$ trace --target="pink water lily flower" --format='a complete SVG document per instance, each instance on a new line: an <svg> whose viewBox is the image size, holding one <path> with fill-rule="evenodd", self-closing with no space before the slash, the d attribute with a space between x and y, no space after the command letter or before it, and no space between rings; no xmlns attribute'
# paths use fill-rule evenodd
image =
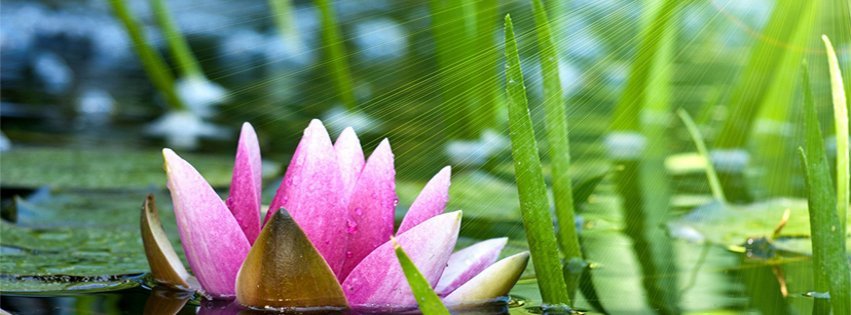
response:
<svg viewBox="0 0 851 315"><path fill-rule="evenodd" d="M251 307L367 307L398 308L415 306L416 302L394 253L391 235L395 238L446 304L477 303L506 295L526 267L528 252L497 260L508 239L502 238L483 241L453 253L461 223L461 211L443 213L448 200L451 168L445 167L429 181L412 204L398 228L393 230L396 203L394 159L388 140L384 139L366 160L356 133L351 128L345 129L334 144L320 121L314 119L306 129L266 215L261 219L261 157L256 135L249 123L242 126L229 195L224 202L197 170L170 149L163 149L168 182L182 245L197 284L185 269L162 231L152 199L147 201L142 218L143 238L153 277L162 284L199 289L213 298L235 298L241 304Z"/></svg>

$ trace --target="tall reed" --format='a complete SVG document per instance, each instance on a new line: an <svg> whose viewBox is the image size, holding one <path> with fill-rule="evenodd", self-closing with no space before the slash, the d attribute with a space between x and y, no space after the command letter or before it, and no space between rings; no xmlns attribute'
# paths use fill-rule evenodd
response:
<svg viewBox="0 0 851 315"><path fill-rule="evenodd" d="M152 9L156 20L163 32L171 53L174 58L179 69L184 77L204 78L204 74L197 60L191 50L185 38L178 28L164 0L151 0Z"/></svg>
<svg viewBox="0 0 851 315"><path fill-rule="evenodd" d="M574 260L583 260L575 223L575 214L571 180L568 173L570 166L570 156L567 117L565 108L566 104L559 73L559 59L554 43L547 13L541 0L532 0L541 68L543 80L543 101L546 114L546 131L552 178L552 186L556 217L558 222L558 239L561 250L568 262ZM574 292L577 287L580 274L573 274L566 277L567 285L570 292Z"/></svg>
<svg viewBox="0 0 851 315"><path fill-rule="evenodd" d="M178 110L184 110L188 108L182 101L176 92L174 83L175 81L168 66L162 58L148 42L146 38L141 25L134 17L128 8L124 0L110 0L109 3L130 37L135 51L142 63L143 68L154 85L164 97L167 105L173 109Z"/></svg>
<svg viewBox="0 0 851 315"><path fill-rule="evenodd" d="M522 218L543 302L552 305L570 305L570 300L565 282L562 275L557 242L550 213L546 187L542 171L538 148L529 111L517 47L511 18L507 14L505 21L506 91L509 119L509 130Z"/></svg>
<svg viewBox="0 0 851 315"><path fill-rule="evenodd" d="M315 0L315 4L319 9L320 13L322 40L325 59L334 84L336 88L339 100L347 109L352 111L357 109L357 101L355 95L353 82L349 67L348 57L340 31L332 1L330 0Z"/></svg>
<svg viewBox="0 0 851 315"><path fill-rule="evenodd" d="M837 211L837 199L831 177L817 112L813 99L808 75L805 68L803 82L805 111L804 124L806 136L805 147L799 148L801 160L806 172L806 176L813 259L815 296L821 296L828 292L830 304L834 314L851 314L851 274L845 249L846 238ZM828 313L823 297L815 299L814 313Z"/></svg>

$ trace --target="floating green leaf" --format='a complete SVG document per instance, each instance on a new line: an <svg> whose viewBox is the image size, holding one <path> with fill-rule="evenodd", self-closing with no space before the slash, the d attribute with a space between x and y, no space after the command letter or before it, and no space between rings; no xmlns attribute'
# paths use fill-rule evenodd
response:
<svg viewBox="0 0 851 315"><path fill-rule="evenodd" d="M150 187L165 187L166 181L161 153L157 151L141 151L102 149L18 148L0 154L4 165L0 170L0 185L7 187L33 188L47 185L54 188L142 189ZM191 154L186 158L204 172L204 176L213 186L222 187L229 185L233 163L231 157Z"/></svg>
<svg viewBox="0 0 851 315"><path fill-rule="evenodd" d="M440 299L431 286L402 248L394 239L394 246L396 255L410 287L416 299L420 311L425 315L434 315L451 314L443 304Z"/></svg>
<svg viewBox="0 0 851 315"><path fill-rule="evenodd" d="M522 217L540 286L543 302L553 305L563 304L568 306L570 302L566 285L562 276L556 239L553 229L553 222L549 212L549 204L536 141L527 102L525 88L511 18L507 15L505 19L506 90L509 116L509 129Z"/></svg>

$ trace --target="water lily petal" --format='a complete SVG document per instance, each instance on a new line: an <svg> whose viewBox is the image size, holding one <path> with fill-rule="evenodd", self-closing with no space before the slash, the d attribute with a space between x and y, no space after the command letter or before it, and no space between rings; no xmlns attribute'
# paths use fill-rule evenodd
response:
<svg viewBox="0 0 851 315"><path fill-rule="evenodd" d="M174 206L174 211L184 250L191 268L206 293L219 297L233 296L236 275L243 260L250 249L250 245L238 223L225 204L197 170L170 149L164 149L163 153L169 188Z"/></svg>
<svg viewBox="0 0 851 315"><path fill-rule="evenodd" d="M249 243L253 243L260 231L260 215L262 183L262 164L259 145L255 131L249 123L243 123L237 150L229 196L226 203L242 229Z"/></svg>
<svg viewBox="0 0 851 315"><path fill-rule="evenodd" d="M507 295L518 280L525 269L528 262L529 256L529 252L523 252L503 259L493 264L461 286L444 298L444 302L449 305L453 305L479 303Z"/></svg>
<svg viewBox="0 0 851 315"><path fill-rule="evenodd" d="M343 283L343 289L350 304L360 306L411 306L417 304L401 268L398 263L394 263L395 255L393 243L388 241L372 252L357 265ZM406 252L410 254L411 259L432 287L436 284L442 274L457 239L461 220L461 210L434 217L397 236L396 240Z"/></svg>
<svg viewBox="0 0 851 315"><path fill-rule="evenodd" d="M348 206L349 219L346 223L346 231L348 235L348 243L345 261L339 279L344 279L353 268L365 257L377 247L387 242L393 233L395 207L398 200L395 191L395 173L393 161L393 155L388 140L384 139L368 159L356 184Z"/></svg>
<svg viewBox="0 0 851 315"><path fill-rule="evenodd" d="M448 201L451 171L451 166L446 166L429 181L412 204L401 223L397 233L400 234L406 231L424 221L443 212Z"/></svg>
<svg viewBox="0 0 851 315"><path fill-rule="evenodd" d="M149 194L143 204L141 215L141 233L147 259L151 270L151 274L155 281L164 285L186 289L190 287L187 280L190 276L168 239L167 235L162 227L158 211L155 204L155 200L153 195Z"/></svg>
<svg viewBox="0 0 851 315"><path fill-rule="evenodd" d="M477 243L456 252L451 255L447 263L447 266L440 278L435 290L438 295L443 296L447 295L481 272L486 268L496 262L501 251L507 243L508 238L496 238Z"/></svg>
<svg viewBox="0 0 851 315"><path fill-rule="evenodd" d="M346 299L334 273L298 225L285 209L274 211L272 219L266 224L248 255L238 275L236 284L237 300L240 304L253 307L295 308L314 307L347 307Z"/></svg>
<svg viewBox="0 0 851 315"><path fill-rule="evenodd" d="M337 275L341 271L346 251L346 225L348 214L342 202L342 183L335 152L327 131L319 120L313 120L306 129L289 165L283 181L278 189L269 209L286 208ZM268 211L266 221L270 219L276 211Z"/></svg>
<svg viewBox="0 0 851 315"><path fill-rule="evenodd" d="M349 199L353 191L358 178L364 166L365 160L361 144L354 130L350 127L344 129L334 144L334 148L337 154L337 159L343 184L343 204L348 204Z"/></svg>

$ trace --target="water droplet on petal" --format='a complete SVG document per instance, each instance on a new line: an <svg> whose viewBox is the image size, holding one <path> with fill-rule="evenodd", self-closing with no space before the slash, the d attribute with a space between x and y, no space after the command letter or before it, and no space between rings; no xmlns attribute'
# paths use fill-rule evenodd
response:
<svg viewBox="0 0 851 315"><path fill-rule="evenodd" d="M356 233L358 228L358 226L357 222L351 219L347 219L346 224L346 228L347 233L352 234ZM347 256L351 254L350 252L347 252Z"/></svg>

